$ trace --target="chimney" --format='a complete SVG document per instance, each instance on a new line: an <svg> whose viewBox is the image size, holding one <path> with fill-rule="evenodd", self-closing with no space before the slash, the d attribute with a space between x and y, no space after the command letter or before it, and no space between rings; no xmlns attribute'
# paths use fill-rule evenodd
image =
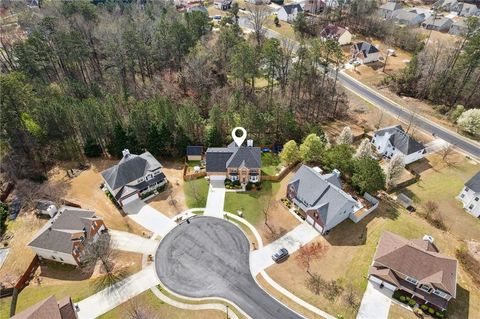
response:
<svg viewBox="0 0 480 319"><path fill-rule="evenodd" d="M253 147L253 140L252 139L248 139L247 142L247 147Z"/></svg>
<svg viewBox="0 0 480 319"><path fill-rule="evenodd" d="M332 172L332 174L334 174L338 179L339 177L340 179L341 173L338 169L334 169Z"/></svg>
<svg viewBox="0 0 480 319"><path fill-rule="evenodd" d="M432 236L428 235L424 235L422 239L425 241L427 241L431 243L432 245L434 241L434 238Z"/></svg>
<svg viewBox="0 0 480 319"><path fill-rule="evenodd" d="M124 149L122 152L123 157L127 157L131 154L130 153L128 149Z"/></svg>

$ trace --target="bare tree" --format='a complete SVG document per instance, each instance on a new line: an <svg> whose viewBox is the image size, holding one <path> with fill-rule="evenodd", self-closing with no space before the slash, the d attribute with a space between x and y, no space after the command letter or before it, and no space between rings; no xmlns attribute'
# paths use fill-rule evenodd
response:
<svg viewBox="0 0 480 319"><path fill-rule="evenodd" d="M322 256L326 250L326 248L322 242L316 242L311 244L300 247L296 259L299 265L305 268L307 273L311 276L310 269L311 262L316 258L318 258Z"/></svg>
<svg viewBox="0 0 480 319"><path fill-rule="evenodd" d="M448 165L450 164L449 157L453 154L454 150L453 145L449 143L447 143L441 148L440 152L443 161Z"/></svg>
<svg viewBox="0 0 480 319"><path fill-rule="evenodd" d="M269 8L265 4L260 5L248 4L247 9L249 12L247 18L252 27L254 31L258 47L260 47L263 36L265 31L264 26L270 14Z"/></svg>
<svg viewBox="0 0 480 319"><path fill-rule="evenodd" d="M265 204L262 211L264 216L264 222L267 227L270 231L272 234L274 231L270 225L269 224L269 220L271 212L271 208L275 206L275 202L272 200L268 200Z"/></svg>
<svg viewBox="0 0 480 319"><path fill-rule="evenodd" d="M330 301L334 301L343 291L343 287L335 280L330 280L332 281L327 282L325 286L324 295L323 293L324 297Z"/></svg>
<svg viewBox="0 0 480 319"><path fill-rule="evenodd" d="M346 305L356 311L357 310L359 309L360 303L357 296L357 292L355 291L351 285L350 284L347 288L343 298Z"/></svg>
<svg viewBox="0 0 480 319"><path fill-rule="evenodd" d="M317 273L313 273L312 275L307 278L306 283L307 288L311 290L314 294L319 295L321 291L325 286L326 285L326 281L319 275Z"/></svg>
<svg viewBox="0 0 480 319"><path fill-rule="evenodd" d="M356 158L371 157L373 154L372 147L369 139L368 138L364 138L366 139L363 139L356 151L355 156Z"/></svg>
<svg viewBox="0 0 480 319"><path fill-rule="evenodd" d="M140 302L135 298L128 300L128 308L126 312L125 317L127 319L154 319L158 318L158 316L155 312L149 305L144 302Z"/></svg>

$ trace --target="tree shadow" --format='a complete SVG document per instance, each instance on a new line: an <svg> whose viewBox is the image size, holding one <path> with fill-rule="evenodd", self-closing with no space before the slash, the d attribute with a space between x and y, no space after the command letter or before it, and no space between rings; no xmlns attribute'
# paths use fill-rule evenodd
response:
<svg viewBox="0 0 480 319"><path fill-rule="evenodd" d="M408 165L408 169L414 172L419 175L424 172L431 169L435 169L431 164L429 160L425 158L423 158L421 159Z"/></svg>
<svg viewBox="0 0 480 319"><path fill-rule="evenodd" d="M92 275L94 271L94 266L86 268L81 268L77 266L66 264L60 264L62 263L47 260L43 260L40 265L40 276L55 279L69 281L81 281L89 279Z"/></svg>
<svg viewBox="0 0 480 319"><path fill-rule="evenodd" d="M470 296L470 292L458 284L457 283L456 290L456 298L451 300L448 306L448 310L449 318L469 318L469 310Z"/></svg>

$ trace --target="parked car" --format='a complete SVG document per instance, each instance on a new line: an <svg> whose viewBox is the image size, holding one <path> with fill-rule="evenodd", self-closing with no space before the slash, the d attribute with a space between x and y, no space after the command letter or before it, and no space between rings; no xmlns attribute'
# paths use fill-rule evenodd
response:
<svg viewBox="0 0 480 319"><path fill-rule="evenodd" d="M285 248L280 248L277 252L272 255L272 259L277 263L278 263L288 258L289 254L288 250Z"/></svg>

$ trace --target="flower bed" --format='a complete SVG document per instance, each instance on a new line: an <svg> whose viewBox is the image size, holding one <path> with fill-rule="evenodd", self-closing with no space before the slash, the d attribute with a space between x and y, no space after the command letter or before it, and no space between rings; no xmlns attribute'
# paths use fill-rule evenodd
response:
<svg viewBox="0 0 480 319"><path fill-rule="evenodd" d="M447 315L446 311L441 311L431 306L426 304L421 304L423 305L419 305L419 307L425 315L429 315L435 318L437 318L442 319L447 317ZM415 308L417 305L417 301L406 294L398 290L394 292L393 297L394 299L398 300L402 303L407 305L412 308Z"/></svg>
<svg viewBox="0 0 480 319"><path fill-rule="evenodd" d="M225 179L225 185L226 189L241 189L242 187L240 181L236 180L237 181L233 181L229 179Z"/></svg>

